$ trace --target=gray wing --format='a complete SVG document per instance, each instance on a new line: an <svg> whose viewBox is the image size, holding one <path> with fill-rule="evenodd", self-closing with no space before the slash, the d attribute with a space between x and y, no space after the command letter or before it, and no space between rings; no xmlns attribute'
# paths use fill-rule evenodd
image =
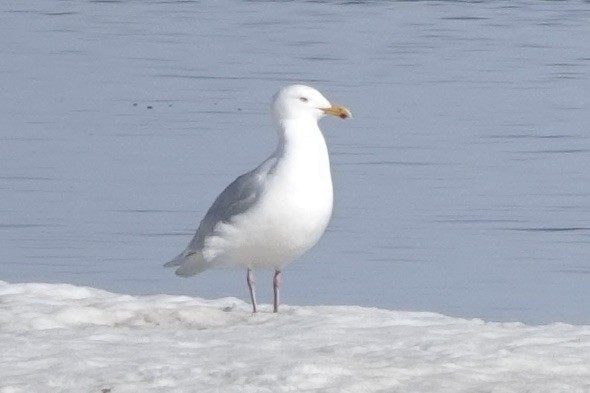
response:
<svg viewBox="0 0 590 393"><path fill-rule="evenodd" d="M238 177L228 186L224 190L216 199L203 218L195 235L187 248L193 250L202 250L205 239L214 233L215 226L220 222L229 222L233 217L243 213L257 203L263 190L262 186L267 175L274 165L276 160L274 157L271 157L254 170Z"/></svg>

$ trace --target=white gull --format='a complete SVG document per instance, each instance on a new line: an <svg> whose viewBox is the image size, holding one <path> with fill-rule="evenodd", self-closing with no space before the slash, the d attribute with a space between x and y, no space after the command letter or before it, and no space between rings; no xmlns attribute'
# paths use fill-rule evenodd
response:
<svg viewBox="0 0 590 393"><path fill-rule="evenodd" d="M253 170L237 178L219 195L202 220L193 238L185 250L165 266L177 266L176 274L184 277L193 276L215 266L223 264L247 268L247 281L254 314L257 310L255 293L253 269L259 268L274 269L274 312L278 312L280 273L284 266L303 254L316 244L324 232L331 216L333 203L333 193L328 150L322 133L318 126L318 120L327 115L345 118L351 117L349 110L341 106L332 104L316 89L302 85L291 85L283 88L274 95L271 107L273 124L279 136L278 146L271 156Z"/></svg>

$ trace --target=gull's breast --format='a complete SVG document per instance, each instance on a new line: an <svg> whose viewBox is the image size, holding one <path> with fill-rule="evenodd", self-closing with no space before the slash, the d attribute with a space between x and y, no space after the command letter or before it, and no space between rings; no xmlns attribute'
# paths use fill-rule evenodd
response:
<svg viewBox="0 0 590 393"><path fill-rule="evenodd" d="M206 242L204 251L224 263L255 268L280 268L300 256L316 244L324 232L331 216L333 203L333 194L332 183L328 163L327 168L308 170L303 165L293 172L291 167L278 165L274 172L268 175L263 192L257 204L247 211L233 218L229 222L219 224L216 230L216 236Z"/></svg>

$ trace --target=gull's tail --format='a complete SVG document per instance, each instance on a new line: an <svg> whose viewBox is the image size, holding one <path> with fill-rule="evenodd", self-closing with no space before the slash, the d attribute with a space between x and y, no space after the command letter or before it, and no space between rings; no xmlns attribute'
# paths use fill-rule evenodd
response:
<svg viewBox="0 0 590 393"><path fill-rule="evenodd" d="M187 249L172 260L163 265L166 267L178 267L175 272L176 275L183 277L189 277L198 274L211 267L211 266L204 258L201 252Z"/></svg>

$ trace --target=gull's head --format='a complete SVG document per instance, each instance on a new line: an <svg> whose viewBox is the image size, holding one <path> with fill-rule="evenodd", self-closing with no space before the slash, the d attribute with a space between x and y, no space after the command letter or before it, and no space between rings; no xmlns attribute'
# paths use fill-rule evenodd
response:
<svg viewBox="0 0 590 393"><path fill-rule="evenodd" d="M279 124L286 120L307 119L316 121L325 116L337 116L343 119L351 117L350 111L343 107L335 104L331 104L320 92L311 87L303 85L290 85L281 89L274 95L272 103L272 112L274 121Z"/></svg>

